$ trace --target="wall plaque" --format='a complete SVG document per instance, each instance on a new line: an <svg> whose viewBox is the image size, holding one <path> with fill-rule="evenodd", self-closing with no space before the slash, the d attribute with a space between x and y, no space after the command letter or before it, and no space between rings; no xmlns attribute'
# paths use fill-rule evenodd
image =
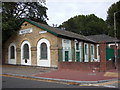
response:
<svg viewBox="0 0 120 90"><path fill-rule="evenodd" d="M19 33L20 35L28 33L32 33L32 28L27 28L29 29L20 30Z"/></svg>
<svg viewBox="0 0 120 90"><path fill-rule="evenodd" d="M39 34L43 34L48 32L47 31L40 31Z"/></svg>

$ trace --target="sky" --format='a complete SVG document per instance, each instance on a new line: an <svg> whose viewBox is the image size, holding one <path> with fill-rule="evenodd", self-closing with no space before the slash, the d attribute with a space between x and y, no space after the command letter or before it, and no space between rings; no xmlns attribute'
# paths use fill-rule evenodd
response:
<svg viewBox="0 0 120 90"><path fill-rule="evenodd" d="M98 17L103 19L106 20L107 16L107 12L109 7L114 3L118 2L120 0L46 0L46 7L48 8L47 13L49 20L47 22L51 27L53 24L57 24L57 26L58 26L72 17L76 16L77 15L85 15L94 14Z"/></svg>

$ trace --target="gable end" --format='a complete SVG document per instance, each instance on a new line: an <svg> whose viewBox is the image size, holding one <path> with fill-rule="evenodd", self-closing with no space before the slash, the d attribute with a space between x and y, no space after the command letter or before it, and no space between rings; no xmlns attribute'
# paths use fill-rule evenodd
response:
<svg viewBox="0 0 120 90"><path fill-rule="evenodd" d="M18 26L22 25L25 21L30 23L46 31L47 31L52 34L56 36L60 36L58 34L45 28L39 25L38 24L26 19L24 19Z"/></svg>

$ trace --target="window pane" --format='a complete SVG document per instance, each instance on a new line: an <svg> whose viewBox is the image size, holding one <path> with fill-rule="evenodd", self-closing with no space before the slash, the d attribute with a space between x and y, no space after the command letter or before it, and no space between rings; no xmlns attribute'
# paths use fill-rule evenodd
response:
<svg viewBox="0 0 120 90"><path fill-rule="evenodd" d="M41 46L41 59L47 59L47 47L46 43L42 43Z"/></svg>
<svg viewBox="0 0 120 90"><path fill-rule="evenodd" d="M10 51L10 59L15 59L15 50L14 46L11 46Z"/></svg>
<svg viewBox="0 0 120 90"><path fill-rule="evenodd" d="M93 46L91 46L91 53L93 56Z"/></svg>
<svg viewBox="0 0 120 90"><path fill-rule="evenodd" d="M25 59L29 59L29 48L28 44L25 44L23 48L23 58Z"/></svg>
<svg viewBox="0 0 120 90"><path fill-rule="evenodd" d="M85 45L85 53L87 56L87 45Z"/></svg>
<svg viewBox="0 0 120 90"><path fill-rule="evenodd" d="M76 50L79 50L79 43L76 43Z"/></svg>
<svg viewBox="0 0 120 90"><path fill-rule="evenodd" d="M98 45L98 55L100 55L100 47Z"/></svg>

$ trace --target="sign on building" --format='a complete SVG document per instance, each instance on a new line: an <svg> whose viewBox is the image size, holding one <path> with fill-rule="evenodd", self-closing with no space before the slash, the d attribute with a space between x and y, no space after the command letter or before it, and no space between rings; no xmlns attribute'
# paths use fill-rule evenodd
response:
<svg viewBox="0 0 120 90"><path fill-rule="evenodd" d="M32 33L32 28L27 28L29 29L20 30L19 33L20 35L30 33Z"/></svg>
<svg viewBox="0 0 120 90"><path fill-rule="evenodd" d="M39 34L43 34L48 32L47 31L40 31Z"/></svg>

